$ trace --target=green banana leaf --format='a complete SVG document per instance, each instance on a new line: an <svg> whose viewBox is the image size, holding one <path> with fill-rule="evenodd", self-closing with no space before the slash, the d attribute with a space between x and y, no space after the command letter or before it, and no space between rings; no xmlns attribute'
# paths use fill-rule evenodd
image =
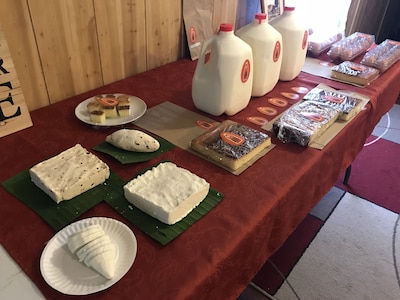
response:
<svg viewBox="0 0 400 300"><path fill-rule="evenodd" d="M210 188L209 192L205 199L184 218L180 221L171 225L166 224L156 219L145 213L126 200L125 196L119 197L108 198L104 200L107 203L128 220L139 228L145 233L163 245L165 245L172 241L186 230L193 224L209 212L222 200L224 195L214 189ZM152 168L152 166L142 171L139 175Z"/></svg>
<svg viewBox="0 0 400 300"><path fill-rule="evenodd" d="M51 199L48 195L39 188L31 181L28 169L21 172L15 176L1 183L5 189L33 210L55 230L58 231L67 225L71 223L77 218L88 210L107 198L122 197L122 191L123 181L115 173L111 172L110 177L102 184L95 187L68 201L63 201L58 204Z"/></svg>
<svg viewBox="0 0 400 300"><path fill-rule="evenodd" d="M160 144L160 148L156 151L147 153L145 152L136 152L128 151L118 148L107 142L103 142L93 147L94 150L105 153L111 156L119 161L120 163L125 164L142 162L150 160L165 152L169 151L175 147L175 145L166 140L159 137L153 137L158 140Z"/></svg>

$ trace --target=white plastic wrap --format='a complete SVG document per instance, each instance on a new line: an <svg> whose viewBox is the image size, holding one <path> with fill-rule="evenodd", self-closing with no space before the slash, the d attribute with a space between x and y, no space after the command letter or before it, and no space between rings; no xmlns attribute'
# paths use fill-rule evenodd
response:
<svg viewBox="0 0 400 300"><path fill-rule="evenodd" d="M344 120L348 120L352 117L359 112L362 106L362 100L345 94L340 93L336 91L328 90L316 87L306 94L303 98L303 100L308 101L312 101L322 103L336 109L340 112L339 119Z"/></svg>
<svg viewBox="0 0 400 300"><path fill-rule="evenodd" d="M319 56L322 53L328 49L335 43L339 41L343 38L343 34L339 33L328 35L316 33L314 33L309 36L308 45L308 52L315 56Z"/></svg>
<svg viewBox="0 0 400 300"><path fill-rule="evenodd" d="M357 32L356 32L333 44L327 54L334 60L351 61L359 55L366 51L374 44L375 40L375 36L373 35Z"/></svg>
<svg viewBox="0 0 400 300"><path fill-rule="evenodd" d="M283 113L281 117L274 122L273 126L273 130L279 140L285 143L290 142L296 143L302 146L306 146L313 142L318 137L329 128L330 125L335 122L339 114L338 110L325 104L312 101L304 101L293 106Z"/></svg>
<svg viewBox="0 0 400 300"><path fill-rule="evenodd" d="M362 64L372 67L377 68L380 72L384 72L400 59L400 42L387 39L377 46L377 47L366 53L361 61Z"/></svg>

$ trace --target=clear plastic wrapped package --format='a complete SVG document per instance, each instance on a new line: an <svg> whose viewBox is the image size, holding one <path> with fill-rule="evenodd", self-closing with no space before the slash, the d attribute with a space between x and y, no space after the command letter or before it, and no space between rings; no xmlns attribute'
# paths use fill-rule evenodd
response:
<svg viewBox="0 0 400 300"><path fill-rule="evenodd" d="M331 68L331 77L345 82L352 83L358 85L365 86L378 77L380 73L378 69L361 64L349 61L345 61Z"/></svg>
<svg viewBox="0 0 400 300"><path fill-rule="evenodd" d="M318 56L331 47L331 45L339 41L343 38L343 34L341 33L337 33L328 35L324 34L316 33L315 32L309 36L308 43L308 52L315 56Z"/></svg>
<svg viewBox="0 0 400 300"><path fill-rule="evenodd" d="M327 53L333 60L350 61L352 60L366 51L375 43L375 36L373 35L357 32L352 34L333 44Z"/></svg>
<svg viewBox="0 0 400 300"><path fill-rule="evenodd" d="M400 59L400 42L387 39L381 43L376 47L370 51L366 53L361 61L361 64L376 68L381 72L384 72Z"/></svg>
<svg viewBox="0 0 400 300"><path fill-rule="evenodd" d="M303 101L293 106L283 113L273 124L273 130L279 140L283 142L291 142L296 143L302 146L306 146L310 144L328 129L337 119L340 111L325 104L312 101Z"/></svg>
<svg viewBox="0 0 400 300"><path fill-rule="evenodd" d="M316 87L307 93L303 98L303 100L308 101L312 101L322 103L327 105L339 111L339 119L346 121L350 119L355 115L361 110L363 104L362 100L333 90L329 90Z"/></svg>
<svg viewBox="0 0 400 300"><path fill-rule="evenodd" d="M266 148L271 145L271 140L268 134L235 122L234 121L226 120L203 134L195 138L191 142L191 148L209 159L231 170L237 170L256 156Z"/></svg>

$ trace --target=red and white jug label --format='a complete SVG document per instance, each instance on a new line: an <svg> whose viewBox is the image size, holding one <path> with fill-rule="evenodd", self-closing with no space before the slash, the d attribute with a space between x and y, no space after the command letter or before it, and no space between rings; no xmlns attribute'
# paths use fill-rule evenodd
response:
<svg viewBox="0 0 400 300"><path fill-rule="evenodd" d="M273 55L273 61L276 62L277 62L280 56L281 52L281 45L279 41L278 40L275 44Z"/></svg>
<svg viewBox="0 0 400 300"><path fill-rule="evenodd" d="M197 35L196 31L194 27L190 27L189 33L189 37L190 41L192 44L196 43L197 39Z"/></svg>
<svg viewBox="0 0 400 300"><path fill-rule="evenodd" d="M307 30L304 32L302 44L302 49L305 49L308 45L308 32Z"/></svg>
<svg viewBox="0 0 400 300"><path fill-rule="evenodd" d="M250 75L250 71L251 65L250 67L250 62L247 58L243 64L241 72L241 81L244 83L249 79Z"/></svg>

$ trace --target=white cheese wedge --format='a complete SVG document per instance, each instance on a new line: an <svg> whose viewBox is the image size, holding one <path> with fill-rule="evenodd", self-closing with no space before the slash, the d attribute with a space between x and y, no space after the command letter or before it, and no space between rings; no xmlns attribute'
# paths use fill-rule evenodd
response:
<svg viewBox="0 0 400 300"><path fill-rule="evenodd" d="M116 147L120 148L124 150L138 152L153 152L159 149L160 145L158 141L149 135L143 132L138 130L124 129L120 129L106 137L106 141Z"/></svg>
<svg viewBox="0 0 400 300"><path fill-rule="evenodd" d="M115 273L115 265L117 257L117 249L116 245L104 231L101 226L96 224L97 225L91 225L69 236L67 242L69 250L76 255L79 261L84 263L88 267L92 268L107 279L111 279Z"/></svg>
<svg viewBox="0 0 400 300"><path fill-rule="evenodd" d="M91 225L86 228L68 237L68 247L72 253L75 253L77 250L93 240L94 240L104 235L104 232L100 225Z"/></svg>
<svg viewBox="0 0 400 300"><path fill-rule="evenodd" d="M79 144L74 146L47 160L37 164L29 170L32 182L50 196L54 201L58 203L64 200L69 200L94 187L104 182L110 175L109 167L96 156L84 148Z"/></svg>
<svg viewBox="0 0 400 300"><path fill-rule="evenodd" d="M111 279L114 277L115 273L116 248L115 246L113 247L108 247L101 252L96 253L96 254L86 261L85 259L86 264L95 270L107 279Z"/></svg>
<svg viewBox="0 0 400 300"><path fill-rule="evenodd" d="M104 246L108 244L112 243L112 242L108 235L103 235L99 237L98 237L86 244L77 251L76 250L76 255L77 255L80 262L84 261L84 260L89 253L95 249L95 248Z"/></svg>
<svg viewBox="0 0 400 300"><path fill-rule="evenodd" d="M185 169L181 168L170 162L162 163L127 183L124 187L124 192L126 199L138 208L148 214L166 224L173 224L181 220L188 214L207 196L210 185L207 181Z"/></svg>
<svg viewBox="0 0 400 300"><path fill-rule="evenodd" d="M93 248L91 252L90 251L84 260L85 265L90 267L91 265L90 263L93 258L99 254L104 252L111 251L109 250L115 251L115 245L112 243L110 243L106 244L106 245ZM113 257L112 261L116 258L114 257Z"/></svg>

